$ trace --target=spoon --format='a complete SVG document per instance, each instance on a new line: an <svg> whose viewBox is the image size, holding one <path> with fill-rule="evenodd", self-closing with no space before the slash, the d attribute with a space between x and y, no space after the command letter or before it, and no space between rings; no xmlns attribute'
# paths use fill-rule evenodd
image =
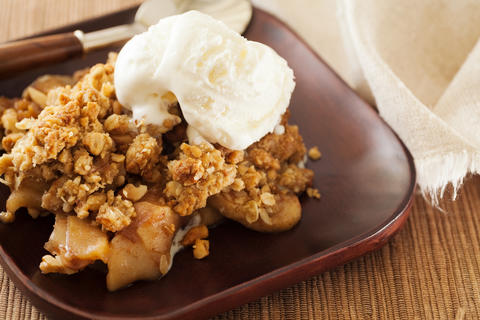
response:
<svg viewBox="0 0 480 320"><path fill-rule="evenodd" d="M64 33L38 37L0 44L0 78L25 70L55 62L60 62L87 52L113 44L126 41L135 35L146 31L148 27L156 23L162 18L192 10L197 10L210 15L215 18L222 21L238 33L244 32L251 18L252 8L249 0L147 0L141 4L136 13L133 23L86 33L80 30Z"/></svg>

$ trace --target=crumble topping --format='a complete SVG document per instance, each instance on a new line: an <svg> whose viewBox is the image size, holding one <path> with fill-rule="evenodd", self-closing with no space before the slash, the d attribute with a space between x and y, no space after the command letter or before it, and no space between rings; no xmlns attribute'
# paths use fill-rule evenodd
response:
<svg viewBox="0 0 480 320"><path fill-rule="evenodd" d="M183 143L180 147L180 152L179 159L168 162L168 176L172 178L166 185L164 192L175 212L182 216L190 215L196 210L206 206L207 198L218 193L223 189L233 183L236 172L235 165L227 163L223 157L221 152L210 145L204 144L197 146L193 146Z"/></svg>
<svg viewBox="0 0 480 320"><path fill-rule="evenodd" d="M202 239L208 238L208 229L206 225L200 225L192 228L187 232L181 242L183 246L189 246L194 244L197 240Z"/></svg>
<svg viewBox="0 0 480 320"><path fill-rule="evenodd" d="M245 153L245 159L237 164L237 174L234 183L217 195L210 198L209 203L220 211L226 217L235 220L252 229L264 232L277 232L289 229L295 225L301 217L301 207L296 194L304 191L306 187L311 185L313 173L310 169L300 168L296 165L305 155L306 150L297 126L292 126L287 123L289 116L288 112L283 116L281 124L285 129L282 135L272 133L267 135L258 142L249 147Z"/></svg>

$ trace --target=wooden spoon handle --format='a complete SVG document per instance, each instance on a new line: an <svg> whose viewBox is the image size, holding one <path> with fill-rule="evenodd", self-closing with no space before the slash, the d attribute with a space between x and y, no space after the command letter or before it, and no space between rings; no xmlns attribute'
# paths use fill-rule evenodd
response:
<svg viewBox="0 0 480 320"><path fill-rule="evenodd" d="M83 52L83 46L80 40L71 32L46 36L0 44L0 79L12 75L17 72L54 62L58 62L66 60L72 57L81 55Z"/></svg>

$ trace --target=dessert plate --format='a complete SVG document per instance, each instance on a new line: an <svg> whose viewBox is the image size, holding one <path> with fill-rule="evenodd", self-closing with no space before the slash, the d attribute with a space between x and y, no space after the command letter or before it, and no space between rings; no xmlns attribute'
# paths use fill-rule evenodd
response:
<svg viewBox="0 0 480 320"><path fill-rule="evenodd" d="M415 170L411 155L401 141L371 107L361 99L294 33L279 20L256 8L252 20L245 34L247 38L262 42L272 47L288 61L296 76L296 87L291 102L291 122L298 124L307 147L318 146L323 155L321 160L308 162L307 166L315 171L314 183L322 195L321 200L302 198L303 217L299 224L291 230L280 234L262 234L248 230L233 222L226 222L211 231L211 255L201 262L194 259L189 249L176 255L172 270L160 281L138 282L128 288L111 293L106 290L104 270L90 268L74 276L42 275L37 267L44 253L43 245L52 230L53 217L38 218L36 222L21 211L12 225L0 225L0 261L10 277L38 308L53 318L138 319L197 319L214 315L325 271L381 247L406 222L415 186ZM47 73L69 74L77 70L106 60L107 51L119 49L113 47L102 51L90 53L81 58L19 74L12 78L0 81L0 95L19 96L26 85L38 76ZM108 15L54 31L92 30L128 22L133 19L135 8ZM0 191L0 201L4 205L9 191L4 186Z"/></svg>

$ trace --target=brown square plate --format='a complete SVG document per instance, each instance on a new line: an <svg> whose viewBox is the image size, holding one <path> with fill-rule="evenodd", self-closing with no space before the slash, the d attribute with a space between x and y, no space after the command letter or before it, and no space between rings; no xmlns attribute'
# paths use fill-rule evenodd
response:
<svg viewBox="0 0 480 320"><path fill-rule="evenodd" d="M211 231L211 255L205 260L195 261L189 249L176 255L172 270L163 280L137 283L130 287L113 293L106 291L104 271L91 268L72 276L42 275L37 267L44 252L43 245L52 230L53 217L40 218L35 221L22 212L12 225L0 225L0 261L12 280L41 310L53 317L65 319L80 318L111 319L193 319L211 316L327 270L380 247L404 224L410 207L415 184L415 171L411 155L400 140L372 108L361 99L295 34L281 22L259 9L255 9L252 22L245 34L247 38L268 44L287 60L295 73L297 83L291 102L292 122L298 124L307 146L317 145L323 154L322 160L307 163L315 173L315 185L322 195L321 200L302 198L303 217L299 224L291 230L280 234L263 234L250 231L235 223L228 222ZM119 49L113 47L53 66L36 69L0 82L0 95L18 96L26 85L38 76L45 73L68 73L106 60L107 51ZM135 7L55 31L71 31L78 28L86 31L132 21ZM4 186L0 191L0 201L4 204L9 191Z"/></svg>

